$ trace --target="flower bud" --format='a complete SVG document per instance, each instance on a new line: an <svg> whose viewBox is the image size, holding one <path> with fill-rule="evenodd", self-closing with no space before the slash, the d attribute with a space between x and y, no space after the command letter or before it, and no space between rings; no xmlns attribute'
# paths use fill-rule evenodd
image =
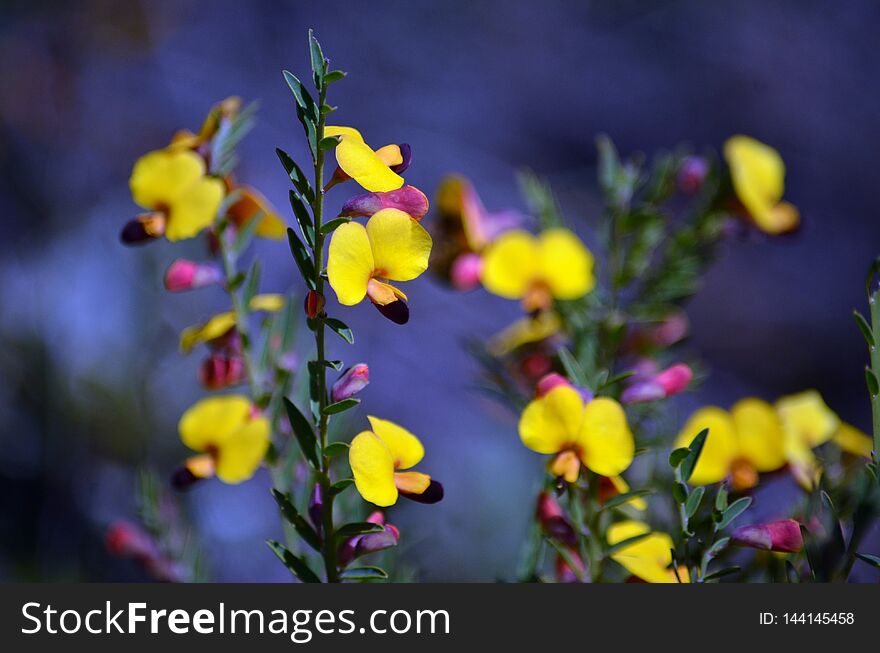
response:
<svg viewBox="0 0 880 653"><path fill-rule="evenodd" d="M386 192L374 192L358 195L351 198L343 205L339 215L343 217L369 217L380 210L387 208L394 208L403 211L411 216L414 220L419 221L427 214L429 206L428 200L424 193L413 186L406 185L398 189Z"/></svg>
<svg viewBox="0 0 880 653"><path fill-rule="evenodd" d="M578 552L572 548L568 552L571 560L576 569L571 568L566 560L561 555L557 555L556 562L556 580L560 583L578 583L586 572L586 568Z"/></svg>
<svg viewBox="0 0 880 653"><path fill-rule="evenodd" d="M630 404L661 400L686 390L692 380L693 374L689 366L680 363L672 366L651 376L638 372L621 394L621 403Z"/></svg>
<svg viewBox="0 0 880 653"><path fill-rule="evenodd" d="M304 309L306 314L309 319L313 319L319 315L324 310L325 304L325 300L324 296L314 290L309 290L304 301Z"/></svg>
<svg viewBox="0 0 880 653"><path fill-rule="evenodd" d="M689 195L694 195L701 189L709 170L709 165L705 158L698 156L688 156L682 163L679 169L677 177L677 186L682 193Z"/></svg>
<svg viewBox="0 0 880 653"><path fill-rule="evenodd" d="M565 517L555 497L546 490L539 494L536 511L536 518L544 533L548 536L568 546L575 546L576 540L574 529Z"/></svg>
<svg viewBox="0 0 880 653"><path fill-rule="evenodd" d="M666 397L680 393L687 389L693 377L693 373L691 369L687 364L679 363L669 367L661 372L655 377L655 381L662 387Z"/></svg>
<svg viewBox="0 0 880 653"><path fill-rule="evenodd" d="M308 513L314 527L320 538L323 538L323 510L324 506L323 495L323 491L320 483L315 483L310 498L308 506Z"/></svg>
<svg viewBox="0 0 880 653"><path fill-rule="evenodd" d="M171 292L178 292L196 289L221 282L223 277L220 269L214 264L202 264L184 259L177 259L167 269L164 279L165 288Z"/></svg>
<svg viewBox="0 0 880 653"><path fill-rule="evenodd" d="M123 244L130 245L136 245L143 244L164 236L167 221L165 215L160 212L151 212L138 215L135 219L126 223L120 233L120 239Z"/></svg>
<svg viewBox="0 0 880 653"><path fill-rule="evenodd" d="M198 371L198 381L206 388L212 390L218 390L243 383L247 377L243 359L240 355L228 355L218 352L214 352L204 360Z"/></svg>
<svg viewBox="0 0 880 653"><path fill-rule="evenodd" d="M454 288L460 291L465 291L472 290L481 284L482 258L479 254L471 253L463 253L455 258L452 262L449 273L451 282Z"/></svg>
<svg viewBox="0 0 880 653"><path fill-rule="evenodd" d="M337 557L340 567L344 567L358 557L383 550L397 545L400 538L400 532L394 525L386 524L383 513L376 511L366 518L367 522L383 526L383 531L360 535L347 539L341 544L337 553Z"/></svg>
<svg viewBox="0 0 880 653"><path fill-rule="evenodd" d="M739 527L732 532L731 540L733 544L759 549L779 552L792 553L800 551L804 544L799 522L792 519L784 519L767 523Z"/></svg>
<svg viewBox="0 0 880 653"><path fill-rule="evenodd" d="M563 386L568 387L573 387L569 380L557 373L552 372L540 378L536 386L536 397L542 397L557 387Z"/></svg>
<svg viewBox="0 0 880 653"><path fill-rule="evenodd" d="M360 363L346 370L333 385L331 391L331 398L334 403L353 397L369 384L369 369L367 364Z"/></svg>

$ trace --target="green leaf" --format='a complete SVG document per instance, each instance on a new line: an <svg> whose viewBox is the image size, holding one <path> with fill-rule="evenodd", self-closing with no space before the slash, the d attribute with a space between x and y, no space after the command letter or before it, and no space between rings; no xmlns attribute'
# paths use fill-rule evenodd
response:
<svg viewBox="0 0 880 653"><path fill-rule="evenodd" d="M722 516L717 526L717 530L721 530L725 528L740 515L752 504L752 497L742 497L731 504L727 509L722 512Z"/></svg>
<svg viewBox="0 0 880 653"><path fill-rule="evenodd" d="M729 543L730 539L729 537L723 537L718 540L706 551L705 555L710 559L714 558L726 548Z"/></svg>
<svg viewBox="0 0 880 653"><path fill-rule="evenodd" d="M283 400L288 417L294 434L305 456L315 469L320 469L320 463L317 451L317 443L313 427L302 413L288 398L284 397Z"/></svg>
<svg viewBox="0 0 880 653"><path fill-rule="evenodd" d="M564 347L557 348L557 354L568 376L573 383L582 387L587 387L587 380L586 375L581 365L570 351Z"/></svg>
<svg viewBox="0 0 880 653"><path fill-rule="evenodd" d="M334 532L334 536L338 538L343 539L369 533L384 532L384 526L368 522L353 522L340 527Z"/></svg>
<svg viewBox="0 0 880 653"><path fill-rule="evenodd" d="M310 247L314 247L315 240L314 231L314 227L309 210L302 197L293 190L289 190L289 200L302 234Z"/></svg>
<svg viewBox="0 0 880 653"><path fill-rule="evenodd" d="M354 344L354 336L352 330L344 323L339 319L327 317L325 320L326 326L350 344Z"/></svg>
<svg viewBox="0 0 880 653"><path fill-rule="evenodd" d="M315 274L314 265L304 245L292 228L288 227L287 232L290 249L298 268L305 282L309 288L315 289Z"/></svg>
<svg viewBox="0 0 880 653"><path fill-rule="evenodd" d="M738 566L731 566L711 573L707 575L703 578L703 582L712 582L716 581L721 578L739 572L741 568Z"/></svg>
<svg viewBox="0 0 880 653"><path fill-rule="evenodd" d="M350 478L346 478L336 482L331 486L330 490L333 495L339 494L345 490L353 484L354 484L354 479Z"/></svg>
<svg viewBox="0 0 880 653"><path fill-rule="evenodd" d="M683 447L673 450L670 454L669 459L669 463L672 468L677 468L684 460L690 452L688 448Z"/></svg>
<svg viewBox="0 0 880 653"><path fill-rule="evenodd" d="M867 272L865 280L865 285L866 293L870 299L872 294L871 289L871 283L874 277L880 270L880 257L877 257L872 263Z"/></svg>
<svg viewBox="0 0 880 653"><path fill-rule="evenodd" d="M326 222L321 225L320 231L323 235L327 235L331 233L340 226L351 221L351 218L347 217L337 217Z"/></svg>
<svg viewBox="0 0 880 653"><path fill-rule="evenodd" d="M309 37L310 61L316 88L321 88L323 85L327 62L324 57L319 43L315 37L311 28L308 33Z"/></svg>
<svg viewBox="0 0 880 653"><path fill-rule="evenodd" d="M609 547L606 553L606 557L608 557L624 548L644 539L651 535L651 532L646 532L623 540Z"/></svg>
<svg viewBox="0 0 880 653"><path fill-rule="evenodd" d="M874 347L876 343L870 326L862 314L858 310L853 310L853 316L866 341L869 346Z"/></svg>
<svg viewBox="0 0 880 653"><path fill-rule="evenodd" d="M715 509L719 512L723 512L727 509L728 505L728 493L726 485L722 484L718 489L715 500Z"/></svg>
<svg viewBox="0 0 880 653"><path fill-rule="evenodd" d="M362 566L347 569L341 572L339 576L341 580L357 582L365 582L381 580L388 580L388 573L384 570L378 567L372 566Z"/></svg>
<svg viewBox="0 0 880 653"><path fill-rule="evenodd" d="M350 446L347 442L337 441L328 444L324 449L324 455L330 458L345 454L350 450Z"/></svg>
<svg viewBox="0 0 880 653"><path fill-rule="evenodd" d="M344 366L344 362L340 360L325 360L324 363L326 367L333 369L337 371L341 371Z"/></svg>
<svg viewBox="0 0 880 653"><path fill-rule="evenodd" d="M340 141L340 137L336 136L329 136L321 139L318 144L319 149L326 151L333 150L338 146Z"/></svg>
<svg viewBox="0 0 880 653"><path fill-rule="evenodd" d="M856 556L863 561L872 566L880 570L880 556L869 554L857 553Z"/></svg>
<svg viewBox="0 0 880 653"><path fill-rule="evenodd" d="M866 367L865 370L866 383L870 393L873 396L880 394L880 381L879 383L877 377L874 373L870 368Z"/></svg>
<svg viewBox="0 0 880 653"><path fill-rule="evenodd" d="M331 415L340 413L355 407L360 403L360 400L355 398L349 398L341 401L326 405L323 411L325 415Z"/></svg>
<svg viewBox="0 0 880 653"><path fill-rule="evenodd" d="M709 432L708 429L704 429L697 435L688 447L689 451L688 455L681 464L680 469L681 477L682 481L686 482L690 479L698 461Z"/></svg>
<svg viewBox="0 0 880 653"><path fill-rule="evenodd" d="M340 80L347 76L346 72L339 70L333 70L328 72L324 75L324 79L325 83L332 83Z"/></svg>
<svg viewBox="0 0 880 653"><path fill-rule="evenodd" d="M254 296L256 296L259 290L261 275L261 266L259 260L255 260L251 267L247 277L247 283L244 289L244 293L242 299L244 306L249 306Z"/></svg>
<svg viewBox="0 0 880 653"><path fill-rule="evenodd" d="M602 390L617 384L635 375L637 372L630 370L612 376L605 381L604 382L599 389Z"/></svg>
<svg viewBox="0 0 880 653"><path fill-rule="evenodd" d="M315 194L308 179L302 170L288 154L279 148L276 148L276 153L291 181L299 194L303 196L310 205L314 201Z"/></svg>
<svg viewBox="0 0 880 653"><path fill-rule="evenodd" d="M643 490L632 491L625 493L616 495L602 504L599 511L609 510L625 504L634 499L637 498L653 494L653 491L648 489L641 489Z"/></svg>
<svg viewBox="0 0 880 653"><path fill-rule="evenodd" d="M616 148L610 138L603 134L596 138L596 144L598 152L598 172L600 184L605 192L609 194L615 190L619 179L621 166L619 156Z"/></svg>
<svg viewBox="0 0 880 653"><path fill-rule="evenodd" d="M272 489L272 494L281 511L282 515L294 528L300 536L311 548L320 553L322 549L321 541L317 533L314 529L298 512L292 502L289 494L283 493L276 489Z"/></svg>
<svg viewBox="0 0 880 653"><path fill-rule="evenodd" d="M304 114L303 118L311 119L313 123L318 121L319 115L317 105L300 80L294 75L288 71L283 71L284 78L293 94L297 104Z"/></svg>
<svg viewBox="0 0 880 653"><path fill-rule="evenodd" d="M284 546L276 541L272 540L267 540L267 544L282 562L297 578L304 583L321 583L320 579L309 567L304 561L296 556Z"/></svg>
<svg viewBox="0 0 880 653"><path fill-rule="evenodd" d="M705 493L705 487L700 486L693 489L690 494L689 494L685 503L685 512L689 518L694 516L698 509Z"/></svg>
<svg viewBox="0 0 880 653"><path fill-rule="evenodd" d="M684 505L687 500L687 491L685 485L679 482L675 482L672 487L672 495L675 501L680 505Z"/></svg>

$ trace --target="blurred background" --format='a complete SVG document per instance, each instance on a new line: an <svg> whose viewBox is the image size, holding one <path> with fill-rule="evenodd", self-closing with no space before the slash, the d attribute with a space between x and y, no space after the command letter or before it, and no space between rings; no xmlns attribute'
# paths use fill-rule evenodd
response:
<svg viewBox="0 0 880 653"><path fill-rule="evenodd" d="M199 356L184 358L177 351L178 330L226 308L219 289L169 297L162 288L162 273L173 257L202 255L202 241L127 250L117 242L120 226L137 212L126 186L132 163L142 153L163 146L178 127L196 129L212 103L234 93L261 103L258 126L244 142L239 178L260 188L286 215L288 183L273 150L279 145L301 160L307 156L281 69L307 72L306 30L313 27L333 65L350 72L332 91L340 123L357 125L370 143L410 142L415 158L406 180L432 194L443 174L456 170L472 178L489 208L522 207L514 172L528 166L551 180L570 219L589 242L597 211L594 137L607 132L625 154L673 147L682 142L717 148L731 133L748 133L779 148L788 166L786 197L800 208L805 227L793 237L737 243L725 248L688 310L692 321L691 349L703 356L711 375L699 392L679 399L681 417L700 403L730 404L747 393L767 398L815 386L844 420L868 430L871 415L864 385L865 345L849 314L865 303L863 273L880 250L880 221L876 218L880 91L876 83L880 5L874 2L608 1L293 2L216 0L21 2L6 0L0 6L0 465L0 580L108 580L141 578L134 565L109 558L102 543L106 525L117 518L135 516L137 471L147 466L164 479L186 453L175 432L178 416L203 393L194 378ZM478 292L460 296L426 277L406 287L413 313L409 326L396 328L367 305L341 313L358 335L354 351L339 346L335 356L370 363L372 383L363 395L371 413L396 420L423 438L428 452L422 468L445 482L448 498L438 506L400 505L392 518L404 533L402 556L426 580L493 580L512 575L527 526L543 460L519 444L514 417L472 392L476 367L461 347L463 337L488 337L518 315L518 305ZM240 487L206 482L184 497L212 577L220 581L289 579L262 541L279 535L278 517L263 473ZM295 282L286 243L260 243L266 291L284 291Z"/></svg>

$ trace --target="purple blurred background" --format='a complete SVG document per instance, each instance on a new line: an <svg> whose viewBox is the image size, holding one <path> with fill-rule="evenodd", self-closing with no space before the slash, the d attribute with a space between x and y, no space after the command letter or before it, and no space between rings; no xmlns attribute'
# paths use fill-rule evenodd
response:
<svg viewBox="0 0 880 653"><path fill-rule="evenodd" d="M259 124L244 144L239 179L257 186L286 214L288 184L273 151L279 145L301 160L307 156L281 69L307 70L306 29L313 26L333 64L350 75L332 89L340 123L357 125L371 144L409 141L416 157L406 180L431 194L444 173L458 171L472 177L489 208L522 207L513 173L526 165L552 180L569 217L588 241L597 211L594 138L599 131L612 135L623 153L673 147L682 141L717 148L730 133L745 132L778 147L788 164L787 197L801 209L805 228L793 237L728 246L689 308L694 330L689 348L702 354L712 374L702 390L677 402L681 416L699 403L729 404L748 393L768 398L814 386L844 419L866 429L871 423L862 372L867 352L849 313L864 304L863 273L880 248L875 177L880 108L876 74L880 5L865 2L553 2L442 2L95 1L3 3L0 13L0 195L3 231L0 247L0 579L138 579L135 567L107 557L101 540L108 521L134 514L136 469L146 463L165 476L185 453L174 428L179 414L202 393L194 378L199 357L181 358L175 341L181 328L225 308L220 290L170 297L161 288L162 271L175 256L201 256L201 242L127 250L117 243L118 228L136 212L126 186L132 163L140 154L163 145L178 127L196 128L213 102L233 94L260 101ZM413 318L406 328L393 327L369 306L335 310L358 334L354 351L338 346L337 357L370 363L372 382L363 397L371 413L400 422L423 438L428 451L423 468L445 482L448 498L438 506L400 505L392 517L404 534L402 556L428 580L489 580L511 576L527 524L542 459L519 445L513 417L473 393L475 367L461 347L462 338L492 334L519 314L517 305L480 293L455 295L426 277L407 286ZM213 577L222 580L283 580L289 577L261 542L279 531L264 474L239 488L208 482L187 496ZM293 266L285 243L261 243L258 254L266 259L265 290L281 291L293 284ZM349 188L330 195L341 205Z"/></svg>

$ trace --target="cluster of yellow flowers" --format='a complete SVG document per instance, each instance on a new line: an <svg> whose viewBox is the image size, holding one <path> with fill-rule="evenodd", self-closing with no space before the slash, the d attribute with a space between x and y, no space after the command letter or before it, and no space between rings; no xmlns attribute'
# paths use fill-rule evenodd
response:
<svg viewBox="0 0 880 653"><path fill-rule="evenodd" d="M759 474L779 470L787 465L800 484L811 489L816 483L821 468L812 450L830 441L836 443L843 451L856 456L869 457L873 444L872 439L854 427L841 421L814 389L780 398L773 404L758 398L745 398L734 404L729 412L714 406L703 407L690 416L676 440L676 446L687 446L701 430L708 428L709 434L690 482L705 486L729 478L732 489L739 491L747 490L758 484Z"/></svg>

